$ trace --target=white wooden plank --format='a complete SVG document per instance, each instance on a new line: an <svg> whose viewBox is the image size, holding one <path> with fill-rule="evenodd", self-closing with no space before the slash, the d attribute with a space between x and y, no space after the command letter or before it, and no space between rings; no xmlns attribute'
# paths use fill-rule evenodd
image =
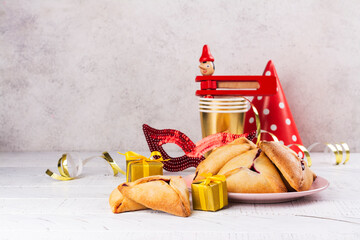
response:
<svg viewBox="0 0 360 240"><path fill-rule="evenodd" d="M194 212L192 216L188 218L183 218L174 216L164 213L160 213L148 210L119 214L116 215L111 213L103 214L83 214L79 215L75 214L69 215L30 215L2 214L0 218L3 223L0 228L0 231L17 231L20 225L22 230L27 231L101 231L126 232L135 232L142 231L147 232L170 231L182 231L203 232L207 231L218 232L247 232L252 233L261 232L271 234L272 232L293 233L307 233L327 231L329 233L360 233L360 222L346 217L339 217L335 218L324 216L303 215L291 216L254 216L248 215L235 217L218 213L204 212Z"/></svg>
<svg viewBox="0 0 360 240"><path fill-rule="evenodd" d="M337 217L341 216L353 218L360 216L360 200L354 201L310 201L304 198L300 200L285 203L271 204L248 204L230 203L228 207L217 213L217 215L227 215L236 217L249 215L254 216L287 216L304 215L327 216ZM0 199L0 214L79 214L83 213L90 214L102 214L111 212L108 203L108 198L83 198L33 198L4 198Z"/></svg>
<svg viewBox="0 0 360 240"><path fill-rule="evenodd" d="M357 233L335 233L331 232L329 233L325 232L319 233L315 232L311 233L271 232L273 233L251 232L215 232L211 230L199 232L180 231L170 231L149 232L145 231L129 232L114 232L109 230L107 231L44 231L39 232L35 231L12 231L2 232L1 238L5 240L10 239L29 239L46 240L50 239L55 240L80 239L92 240L107 239L122 239L145 240L167 240L171 239L178 240L220 240L269 240L273 239L280 240L302 240L306 239L327 240L337 239L348 240L359 239L360 235Z"/></svg>
<svg viewBox="0 0 360 240"><path fill-rule="evenodd" d="M68 181L61 181L55 180L51 178L45 174L46 168L40 167L19 167L21 168L12 167L0 168L0 187L12 186L25 187L44 186L48 187L49 185L54 186L60 186L64 185L71 186L90 186L108 185L113 183L118 185L126 180L126 176L119 173L117 176L113 176L112 170L106 166L102 166L98 168L90 167L86 168L82 174L74 180ZM194 173L195 169L193 168L188 170L176 173L177 172L170 172L164 171L164 174L169 175L180 175L184 176L189 175ZM57 172L57 168L52 168L53 172L60 174Z"/></svg>
<svg viewBox="0 0 360 240"><path fill-rule="evenodd" d="M56 162L61 153L0 153L0 233L1 239L17 239L23 237L51 238L72 239L78 238L97 239L111 238L146 239L211 239L302 239L306 238L327 239L360 239L360 184L357 184L358 178L360 154L353 155L349 165L341 166L335 166L327 162L318 161L313 168L317 174L324 177L330 181L330 187L325 191L293 202L274 204L248 204L230 203L229 207L215 213L211 212L196 211L188 218L182 218L163 213L149 210L113 215L108 207L108 197L113 188L125 180L125 176L113 177L106 164L100 166L97 162L93 162L86 167L81 178L71 181L63 182L54 180L45 175L44 171L49 167L56 171ZM180 174L187 175L193 172L193 168ZM94 153L81 153L83 157ZM164 173L175 175L179 173Z"/></svg>

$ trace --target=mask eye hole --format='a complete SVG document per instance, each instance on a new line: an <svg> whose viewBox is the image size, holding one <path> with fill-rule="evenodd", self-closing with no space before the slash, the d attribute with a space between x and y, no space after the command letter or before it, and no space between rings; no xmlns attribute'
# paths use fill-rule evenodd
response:
<svg viewBox="0 0 360 240"><path fill-rule="evenodd" d="M167 144L163 144L162 147L165 151L170 157L175 158L180 157L184 155L184 151L176 144L172 143L165 143Z"/></svg>

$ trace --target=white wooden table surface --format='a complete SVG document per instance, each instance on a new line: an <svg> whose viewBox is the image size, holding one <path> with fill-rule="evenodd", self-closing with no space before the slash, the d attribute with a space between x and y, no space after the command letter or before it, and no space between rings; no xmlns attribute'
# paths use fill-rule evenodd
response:
<svg viewBox="0 0 360 240"><path fill-rule="evenodd" d="M108 203L108 196L114 188L126 179L121 175L115 177L110 173L109 168L104 160L93 160L87 164L81 177L75 180L62 182L54 180L44 174L47 168L57 172L57 161L62 153L35 153L0 153L0 239L85 239L167 239L290 239L360 239L360 153L352 155L347 165L336 166L323 154L316 153L312 154L314 161L313 169L318 175L327 179L330 183L329 188L323 192L291 202L274 204L250 204L230 203L229 207L217 212L194 211L190 217L186 218L177 217L164 213L148 210L118 214L113 214L110 210ZM124 163L118 154L111 152L111 156L124 168ZM81 153L80 156L87 157L94 155L94 153ZM194 169L181 172L183 176L192 173Z"/></svg>

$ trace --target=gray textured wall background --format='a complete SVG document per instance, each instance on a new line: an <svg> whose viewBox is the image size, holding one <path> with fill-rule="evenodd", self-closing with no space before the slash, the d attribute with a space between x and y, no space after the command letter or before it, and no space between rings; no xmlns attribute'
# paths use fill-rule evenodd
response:
<svg viewBox="0 0 360 240"><path fill-rule="evenodd" d="M146 150L147 146L142 133L141 124L147 123L156 128L173 128L181 130L194 140L200 140L200 126L196 99L194 93L198 86L193 79L199 74L198 63L203 44L208 43L215 58L217 74L261 74L268 60L273 59L302 139L306 146L315 141L348 142L353 151L360 151L360 112L359 107L360 97L360 1L309 1L250 1L136 1L111 0L107 1L80 1L76 0L42 1L9 0L0 2L0 151L45 151L60 150L65 151L100 150Z"/></svg>

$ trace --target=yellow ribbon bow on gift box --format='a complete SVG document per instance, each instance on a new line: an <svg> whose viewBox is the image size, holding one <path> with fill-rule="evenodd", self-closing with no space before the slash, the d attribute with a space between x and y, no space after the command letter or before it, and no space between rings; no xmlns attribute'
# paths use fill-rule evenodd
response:
<svg viewBox="0 0 360 240"><path fill-rule="evenodd" d="M220 183L219 186L219 197L220 207L224 206L224 196L223 191L224 191L223 187L221 183L225 182L226 181L226 177L223 175L213 175L210 173L204 173L200 175L206 178L205 179L200 180L195 183L206 186L208 186L212 183ZM200 204L202 209L206 209L205 192L203 188L199 188L199 194Z"/></svg>
<svg viewBox="0 0 360 240"><path fill-rule="evenodd" d="M169 159L164 160L160 152L156 151L153 151L150 156L149 158L132 151L129 151L124 154L119 152L118 153L125 156L126 160L130 161L127 167L126 178L128 183L129 181L129 173L130 167L132 164L139 163L143 164L143 176L145 177L149 176L149 163L147 162L159 162L171 160ZM154 158L156 156L159 158Z"/></svg>
<svg viewBox="0 0 360 240"><path fill-rule="evenodd" d="M204 179L199 180L200 184L205 185L210 185L211 182L215 182L217 183L226 181L226 179L225 175L213 175L210 173L204 173L200 175L206 178Z"/></svg>

